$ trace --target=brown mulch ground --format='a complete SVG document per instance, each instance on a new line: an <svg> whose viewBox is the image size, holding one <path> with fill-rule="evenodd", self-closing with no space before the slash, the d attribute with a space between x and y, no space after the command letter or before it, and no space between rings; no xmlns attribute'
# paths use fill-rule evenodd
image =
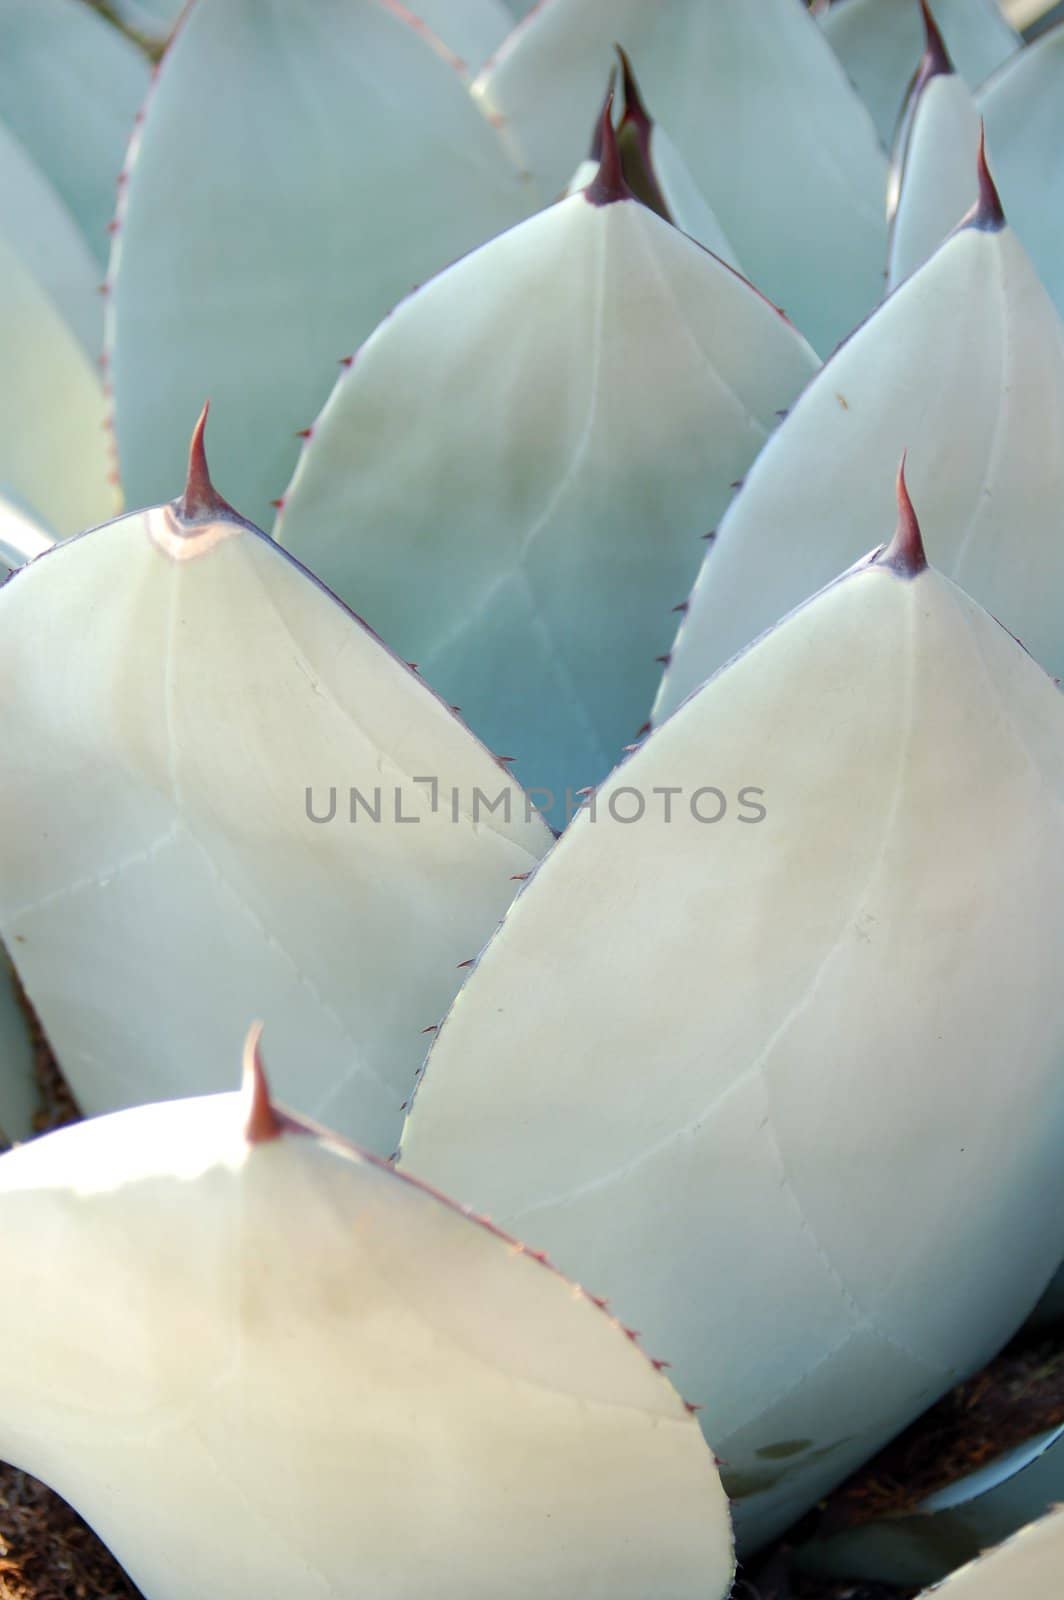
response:
<svg viewBox="0 0 1064 1600"><path fill-rule="evenodd" d="M64 1502L27 1475L0 1465L0 1600L140 1600L139 1594L94 1534Z"/></svg>
<svg viewBox="0 0 1064 1600"><path fill-rule="evenodd" d="M982 1372L955 1388L828 1499L819 1531L827 1534L885 1515L902 1515L914 1509L928 1495L955 1482L1014 1446L1064 1423L1064 1341L1041 1332L1037 1336L1021 1335Z"/></svg>

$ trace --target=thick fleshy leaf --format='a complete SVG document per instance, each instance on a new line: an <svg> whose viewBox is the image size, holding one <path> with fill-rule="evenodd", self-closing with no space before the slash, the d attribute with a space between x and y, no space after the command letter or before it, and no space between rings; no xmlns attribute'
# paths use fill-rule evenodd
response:
<svg viewBox="0 0 1064 1600"><path fill-rule="evenodd" d="M1031 1326L1039 1328L1064 1324L1064 1265L1062 1265L1050 1282L1029 1320Z"/></svg>
<svg viewBox="0 0 1064 1600"><path fill-rule="evenodd" d="M0 497L61 536L114 514L118 507L105 431L106 404L97 370L51 299L12 246L0 236L0 303L5 308L0 327Z"/></svg>
<svg viewBox="0 0 1064 1600"><path fill-rule="evenodd" d="M361 351L316 424L277 524L276 536L425 673L491 747L510 754L524 783L554 792L556 824L566 821L563 796L603 777L644 722L673 629L670 613L697 571L703 533L727 503L730 482L746 471L784 408L818 366L814 354L786 320L740 277L631 197L596 204L595 189L569 197L460 262L399 307Z"/></svg>
<svg viewBox="0 0 1064 1600"><path fill-rule="evenodd" d="M414 0L409 10L428 26L440 41L456 53L464 67L474 70L481 66L502 42L514 25L514 18L502 0L463 0L457 5L454 0Z"/></svg>
<svg viewBox="0 0 1064 1600"><path fill-rule="evenodd" d="M1008 1597L1032 1596L1032 1600L1050 1600L1059 1590L1061 1572L1064 1568L1064 1508L1059 1508L1036 1524L1024 1529L1012 1539L960 1570L927 1594L939 1596L939 1600L1003 1600Z"/></svg>
<svg viewBox="0 0 1064 1600"><path fill-rule="evenodd" d="M1057 306L1064 315L1064 165L1059 158L1064 139L1064 21L1021 54L986 85L977 102L985 121L988 143L1008 206L1009 216Z"/></svg>
<svg viewBox="0 0 1064 1600"><path fill-rule="evenodd" d="M921 91L913 109L901 173L897 208L891 222L887 285L888 294L928 260L978 201L978 178L973 156L980 141L980 119L971 90L958 73L936 73Z"/></svg>
<svg viewBox="0 0 1064 1600"><path fill-rule="evenodd" d="M802 1547L799 1559L804 1570L822 1575L909 1585L935 1582L1041 1516L1064 1499L1064 1427L1056 1427L1006 1451L945 1488L928 1496L907 1515L883 1517Z"/></svg>
<svg viewBox="0 0 1064 1600"><path fill-rule="evenodd" d="M425 1048L421 1031L436 1022L460 985L459 963L476 953L509 902L513 882L549 845L549 833L512 780L414 673L278 548L214 498L134 514L57 548L13 576L0 592L0 741L8 754L0 810L0 926L36 1009L83 1109L92 1112L217 1086L215 1075L257 1007L271 1026L279 1079L291 1101L386 1152L396 1143L404 1101ZM476 800L477 790L503 806L491 815Z"/></svg>
<svg viewBox="0 0 1064 1600"><path fill-rule="evenodd" d="M1024 37L1028 42L1038 39L1050 28L1064 21L1064 0L1004 0L1004 8L1014 26L1022 28Z"/></svg>
<svg viewBox="0 0 1064 1600"><path fill-rule="evenodd" d="M630 107L626 107L618 133L618 146L623 176L638 198L737 271L742 269L718 221L698 189L680 153L663 129L647 117L640 101L636 101L642 118L630 121ZM586 189L597 178L601 155L602 123L599 117L590 155L578 165L564 192L568 196ZM630 68L625 76L629 80Z"/></svg>
<svg viewBox="0 0 1064 1600"><path fill-rule="evenodd" d="M656 123L649 134L650 153L672 223L737 270L742 270L736 254L719 221L703 197L678 149L661 126Z"/></svg>
<svg viewBox="0 0 1064 1600"><path fill-rule="evenodd" d="M79 340L90 359L96 361L102 347L103 305L99 290L100 272L86 241L63 202L18 141L0 121L0 237L20 257Z"/></svg>
<svg viewBox="0 0 1064 1600"><path fill-rule="evenodd" d="M662 116L697 185L754 282L786 311L821 353L826 353L868 310L881 293L885 235L882 203L886 165L868 117L814 23L793 0L713 0L673 0L667 8L637 0L548 0L513 34L474 87L487 107L507 120L516 149L551 191L564 184L585 141L586 107L596 102L616 39L630 51L649 105Z"/></svg>
<svg viewBox="0 0 1064 1600"><path fill-rule="evenodd" d="M678 149L666 133L651 117L645 105L629 57L619 49L623 86L623 114L617 134L622 168L626 179L636 196L737 270L741 270L734 251L719 222L696 185Z"/></svg>
<svg viewBox="0 0 1064 1600"><path fill-rule="evenodd" d="M33 1069L33 1053L25 1014L16 995L14 975L5 954L0 949L0 1151L15 1142L28 1138L33 1130L33 1118L38 1098Z"/></svg>
<svg viewBox="0 0 1064 1600"><path fill-rule="evenodd" d="M890 528L890 466L907 447L913 495L924 509L931 559L1018 636L1049 672L1064 674L1064 462L1058 445L1064 423L1064 328L1015 235L1003 225L988 187L983 210L892 296L823 369L761 455L722 523L690 600L654 712L658 721L739 649L859 555L869 531Z"/></svg>
<svg viewBox="0 0 1064 1600"><path fill-rule="evenodd" d="M124 24L155 44L161 44L168 39L179 17L185 0L112 0L114 11Z"/></svg>
<svg viewBox="0 0 1064 1600"><path fill-rule="evenodd" d="M882 141L889 149L909 83L917 67L923 45L923 32L917 0L836 0L821 15L822 28L845 69L870 111ZM996 0L930 0L933 11L959 73L973 90L1002 63L1020 49L1023 42L1004 16Z"/></svg>
<svg viewBox="0 0 1064 1600"><path fill-rule="evenodd" d="M101 270L108 257L108 226L114 211L115 187L136 114L149 85L149 62L120 31L79 0L5 0L0 11L0 119L20 141L70 211Z"/></svg>
<svg viewBox="0 0 1064 1600"><path fill-rule="evenodd" d="M723 1600L733 1573L727 1508L712 1458L682 1400L618 1325L580 1290L498 1231L356 1148L287 1117L269 1103L253 1063L249 1092L147 1107L61 1131L0 1159L0 1262L6 1302L0 1338L0 1454L50 1482L88 1518L145 1593L157 1600L280 1600L283 1596L546 1600L561 1596Z"/></svg>
<svg viewBox="0 0 1064 1600"><path fill-rule="evenodd" d="M498 131L479 113L452 58L386 0L196 0L168 50L133 157L112 267L111 335L116 434L128 501L142 505L164 498L180 475L181 438L206 396L215 401L217 464L233 494L256 522L264 522L294 468L300 431L326 401L339 360L361 342L398 299L435 271L524 215L534 206L531 184L507 161Z"/></svg>
<svg viewBox="0 0 1064 1600"><path fill-rule="evenodd" d="M608 779L522 891L438 1035L403 1137L403 1163L551 1252L563 1269L609 1287L615 1310L667 1353L724 1466L741 1540L751 1548L784 1527L967 1371L980 1367L1029 1311L1059 1258L1064 1230L1064 1087L1059 1070L1064 1022L1056 1003L1064 930L1064 698L1010 635L923 560L911 515L890 548L821 593L718 675Z"/></svg>
<svg viewBox="0 0 1064 1600"><path fill-rule="evenodd" d="M42 525L0 494L0 579L8 571L21 566L50 549L55 542Z"/></svg>

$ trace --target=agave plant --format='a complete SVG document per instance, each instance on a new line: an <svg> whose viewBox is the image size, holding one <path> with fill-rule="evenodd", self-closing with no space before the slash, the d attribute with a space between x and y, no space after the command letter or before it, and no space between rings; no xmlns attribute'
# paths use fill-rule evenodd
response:
<svg viewBox="0 0 1064 1600"><path fill-rule="evenodd" d="M121 0L122 31L78 0L7 0L0 12L0 344L12 377L0 406L0 724L0 935L16 971L0 997L1 1244L0 1455L53 1484L86 1514L151 1600L307 1593L724 1598L739 1554L747 1562L1016 1332L1064 1260L1064 1016L1057 997L1064 942L1064 529L1064 25L1027 44L994 0L713 0L543 0L539 6L318 0ZM805 1569L931 1580L1044 1510L1056 1435L919 1505L912 1525L806 1542ZM28 1001L88 1122L36 1139ZM949 1598L1003 1591L1060 1540L1052 1520L948 1581ZM271 1101L253 1032L242 1103L224 1090L251 1017L263 1018L283 1111ZM933 1521L938 1561L905 1564Z"/></svg>
<svg viewBox="0 0 1064 1600"><path fill-rule="evenodd" d="M2 1453L51 1480L85 1510L148 1594L179 1596L347 1592L354 1564L359 1591L477 1596L565 1591L589 1596L725 1594L732 1575L727 1505L697 1424L662 1373L595 1301L512 1241L381 1162L272 1106L252 1034L243 1093L142 1108L54 1134L2 1159L3 1275L14 1306L4 1325ZM441 1565L440 1551L461 1529L461 1554ZM38 1255L41 1235L50 1239L46 1272Z"/></svg>

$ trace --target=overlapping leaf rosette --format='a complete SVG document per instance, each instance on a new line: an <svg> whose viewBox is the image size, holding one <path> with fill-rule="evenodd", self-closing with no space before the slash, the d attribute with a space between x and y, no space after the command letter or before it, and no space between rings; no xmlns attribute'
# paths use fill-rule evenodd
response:
<svg viewBox="0 0 1064 1600"><path fill-rule="evenodd" d="M121 30L76 0L6 0L0 13L1 553L12 571L0 592L0 931L12 969L0 1003L0 1267L0 1455L52 1483L85 1513L151 1600L292 1595L722 1598L747 1562L1016 1332L1064 1259L1064 700L1064 25L1026 44L993 0L859 0L572 0L420 5L364 0L125 1ZM1053 1589L1061 1532L1052 1519L947 1580L944 1597ZM33 1015L87 1121L34 1139ZM878 1575L877 1534L808 1559ZM244 1099L228 1092L243 1047Z"/></svg>

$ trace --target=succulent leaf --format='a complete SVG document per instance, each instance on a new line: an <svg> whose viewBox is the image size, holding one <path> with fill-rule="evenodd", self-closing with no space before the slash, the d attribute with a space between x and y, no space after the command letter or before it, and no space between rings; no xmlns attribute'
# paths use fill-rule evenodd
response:
<svg viewBox="0 0 1064 1600"><path fill-rule="evenodd" d="M695 183L755 284L785 309L822 355L847 333L879 297L885 238L882 198L886 168L869 119L812 19L792 0L713 0L674 0L667 8L637 0L546 0L510 38L473 86L490 110L506 118L511 135L528 165L552 192L565 182L583 142L585 109L599 94L614 40L620 40L633 58L649 105L659 109Z"/></svg>
<svg viewBox="0 0 1064 1600"><path fill-rule="evenodd" d="M766 447L721 525L689 601L654 710L659 721L733 654L858 555L870 529L885 533L891 523L890 471L902 450L910 446L909 479L929 532L929 558L1015 633L1050 673L1064 673L1064 638L1059 621L1064 599L1064 463L1058 445L1064 410L1064 327L1016 236L1002 221L989 179L979 211L883 305L822 370Z"/></svg>
<svg viewBox="0 0 1064 1600"><path fill-rule="evenodd" d="M1064 1324L1064 1265L1061 1265L1051 1280L1029 1319L1029 1326L1041 1328ZM1060 1497L1064 1503L1064 1491Z"/></svg>
<svg viewBox="0 0 1064 1600"><path fill-rule="evenodd" d="M918 0L837 0L820 12L820 26L871 113L883 145L890 147L909 83L919 61L924 40ZM995 0L930 0L931 8L958 72L973 90L1003 62L1020 50L1022 39L1010 25Z"/></svg>
<svg viewBox="0 0 1064 1600"><path fill-rule="evenodd" d="M514 25L513 17L502 0L462 0L462 4L456 5L453 0L414 0L407 9L413 13L449 48L456 53L465 67L474 71L481 66L502 42Z"/></svg>
<svg viewBox="0 0 1064 1600"><path fill-rule="evenodd" d="M276 526L276 536L426 674L492 748L511 752L524 783L555 793L554 821L564 823L563 794L604 777L645 718L673 628L672 608L689 587L703 548L699 537L717 518L784 408L818 367L812 350L776 309L730 269L632 198L624 188L608 113L609 145L594 183L488 244L433 280L395 310L345 371L308 442Z"/></svg>
<svg viewBox="0 0 1064 1600"><path fill-rule="evenodd" d="M678 149L662 127L650 116L640 92L630 58L618 46L623 72L623 115L617 134L622 164L629 186L642 201L738 271L741 267L721 225L698 189Z"/></svg>
<svg viewBox="0 0 1064 1600"><path fill-rule="evenodd" d="M0 389L0 499L61 536L114 514L118 506L105 434L106 405L97 370L53 301L12 246L0 236L0 300L5 308L0 324L0 369L5 377Z"/></svg>
<svg viewBox="0 0 1064 1600"><path fill-rule="evenodd" d="M95 362L102 346L103 310L99 287L100 271L84 237L63 201L14 136L0 121L0 237L22 260L78 339L89 358ZM12 374L8 381L18 381L18 374Z"/></svg>
<svg viewBox="0 0 1064 1600"><path fill-rule="evenodd" d="M1036 1520L1064 1498L1064 1425L1044 1432L986 1462L949 1486L928 1496L907 1515L884 1516L801 1547L800 1557L803 1570L821 1575L908 1585L933 1583Z"/></svg>
<svg viewBox="0 0 1064 1600"><path fill-rule="evenodd" d="M6 571L19 567L50 549L55 541L39 523L6 497L0 494L0 570L0 579L6 575Z"/></svg>
<svg viewBox="0 0 1064 1600"><path fill-rule="evenodd" d="M508 162L497 130L480 115L452 58L390 0L243 0L194 0L168 49L133 156L112 266L110 335L117 443L128 501L148 505L166 496L181 471L180 439L206 392L215 402L215 457L236 500L261 525L296 464L297 435L325 401L337 364L415 284L533 209L532 185Z"/></svg>
<svg viewBox="0 0 1064 1600"><path fill-rule="evenodd" d="M183 8L184 0L112 0L113 10L122 23L156 45L164 44L171 34Z"/></svg>
<svg viewBox="0 0 1064 1600"><path fill-rule="evenodd" d="M988 144L1008 208L1009 217L1060 311L1064 316L1064 166L1059 158L1064 138L1064 23L1058 24L992 77L978 95L978 105L985 121Z"/></svg>
<svg viewBox="0 0 1064 1600"><path fill-rule="evenodd" d="M16 995L14 974L5 953L0 948L0 1151L10 1144L29 1138L33 1130L33 1116L37 1101L37 1096L33 1070L33 1054L25 1014Z"/></svg>
<svg viewBox="0 0 1064 1600"><path fill-rule="evenodd" d="M121 32L79 0L5 0L0 10L0 119L17 138L70 211L101 271L108 258L108 225L113 214L115 183L137 111L148 88L149 64L144 56Z"/></svg>
<svg viewBox="0 0 1064 1600"><path fill-rule="evenodd" d="M1029 1311L1056 1264L1061 1248L1064 1020L1056 1003L1064 928L1064 699L1016 640L924 561L915 522L904 514L893 543L805 604L717 675L603 784L518 897L438 1034L403 1136L402 1163L549 1251L563 1269L609 1286L615 1309L665 1349L725 1468L742 1548L757 1546L789 1523L942 1392L989 1357Z"/></svg>
<svg viewBox="0 0 1064 1600"><path fill-rule="evenodd" d="M246 1098L227 1094L137 1109L63 1130L0 1158L0 1266L9 1303L0 1333L0 1454L50 1482L86 1516L152 1600L277 1600L286 1595L494 1600L579 1596L592 1600L723 1600L733 1575L728 1511L713 1459L682 1400L620 1326L575 1286L488 1224L355 1147L266 1106L277 1125L273 1137L248 1136Z"/></svg>
<svg viewBox="0 0 1064 1600"><path fill-rule="evenodd" d="M980 119L971 90L957 73L936 73L922 88L913 109L899 178L898 203L891 222L887 282L888 294L929 259L978 200L978 178L971 154L980 141Z"/></svg>
<svg viewBox="0 0 1064 1600"><path fill-rule="evenodd" d="M1059 1508L1035 1524L1024 1529L1014 1537L952 1575L941 1585L927 1592L944 1600L1002 1600L1006 1596L1030 1596L1048 1600L1059 1590L1060 1575L1064 1562L1064 1508Z"/></svg>
<svg viewBox="0 0 1064 1600"><path fill-rule="evenodd" d="M213 494L197 447L183 500L129 516L58 547L13 576L0 591L0 738L9 754L0 805L0 923L25 985L83 1109L91 1113L170 1094L217 1088L213 1073L257 1006L270 1026L281 1082L289 1099L387 1153L395 1145L405 1100L425 1049L421 1029L437 1020L459 987L458 963L477 952L513 894L513 881L549 846L550 833L511 778L411 670L299 566ZM479 810L478 792L506 809Z"/></svg>

